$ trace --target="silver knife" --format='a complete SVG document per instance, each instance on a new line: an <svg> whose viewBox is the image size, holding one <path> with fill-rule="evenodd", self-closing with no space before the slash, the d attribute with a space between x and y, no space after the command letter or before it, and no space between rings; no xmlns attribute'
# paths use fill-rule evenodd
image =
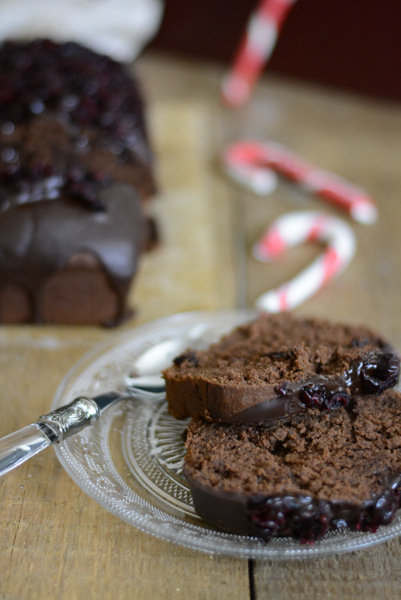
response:
<svg viewBox="0 0 401 600"><path fill-rule="evenodd" d="M173 357L183 351L188 346L188 338L184 336L179 336L174 338L163 340L143 352L135 361L131 367L134 374L126 377L124 392L110 391L94 397L82 396L76 398L72 402L38 418L36 422L25 427L0 439L0 476L19 466L39 452L56 443L61 443L67 438L96 422L104 410L120 400L128 398L139 399L147 399L157 401L165 398L165 388L164 381L161 376L161 371L169 365Z"/></svg>
<svg viewBox="0 0 401 600"><path fill-rule="evenodd" d="M64 440L96 422L106 409L120 400L128 398L160 400L164 398L163 385L159 387L148 390L132 387L123 392L107 392L94 397L84 396L77 397L72 402L38 418L36 422L25 427L0 439L0 477L18 466L48 447L56 443L60 443Z"/></svg>

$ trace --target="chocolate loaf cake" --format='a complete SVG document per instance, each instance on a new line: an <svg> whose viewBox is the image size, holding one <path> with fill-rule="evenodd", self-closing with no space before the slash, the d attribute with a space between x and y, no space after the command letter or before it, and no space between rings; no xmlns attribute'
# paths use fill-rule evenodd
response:
<svg viewBox="0 0 401 600"><path fill-rule="evenodd" d="M266 540L280 536L291 536L305 543L312 543L330 531L336 531L347 527L353 530L375 532L380 525L389 525L400 505L401 483L401 395L392 389L380 395L380 407L376 396L358 397L342 411L321 412L317 409L274 424L242 424L208 423L199 418L191 421L186 442L187 452L185 459L184 473L190 485L196 510L208 523L232 533L262 537Z"/></svg>
<svg viewBox="0 0 401 600"><path fill-rule="evenodd" d="M155 236L154 224L148 214L148 200L155 191L152 158L144 116L144 104L136 81L121 64L74 43L56 44L44 39L28 43L6 42L0 47L0 322L11 323L25 322L114 325L127 316L126 297L137 268L140 253L153 244Z"/></svg>
<svg viewBox="0 0 401 600"><path fill-rule="evenodd" d="M189 350L174 359L174 364L163 372L169 409L176 418L201 417L209 421L240 422L255 422L286 417L315 408L325 411L348 405L354 395L379 393L397 383L399 375L399 357L386 341L366 327L336 324L314 319L298 319L287 314L275 315L263 315L251 323L239 327L208 349L199 351Z"/></svg>

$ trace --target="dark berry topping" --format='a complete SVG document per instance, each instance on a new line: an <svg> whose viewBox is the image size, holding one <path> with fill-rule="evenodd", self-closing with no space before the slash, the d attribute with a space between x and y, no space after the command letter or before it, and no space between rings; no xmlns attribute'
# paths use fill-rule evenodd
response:
<svg viewBox="0 0 401 600"><path fill-rule="evenodd" d="M339 509L341 515L341 507L332 507L328 501L314 500L308 496L278 496L270 497L256 496L247 502L247 511L253 532L267 541L278 536L291 536L303 543L311 544L320 539L329 531L347 528L360 531L376 532L379 526L385 526L392 522L400 505L400 494L399 483L397 482L358 513L357 507L351 512L346 507L349 517L337 516L332 512Z"/></svg>
<svg viewBox="0 0 401 600"><path fill-rule="evenodd" d="M327 410L335 410L343 407L347 407L350 403L351 399L349 395L345 392L338 392L331 395L325 402Z"/></svg>
<svg viewBox="0 0 401 600"><path fill-rule="evenodd" d="M315 501L308 496L278 496L276 497L257 497L250 500L247 505L247 510L251 523L257 534L267 541L274 537L286 535L290 535L302 543L312 543L325 535L329 529L332 517L332 513L328 503L321 501Z"/></svg>
<svg viewBox="0 0 401 600"><path fill-rule="evenodd" d="M73 43L59 44L46 40L37 40L28 43L6 42L0 48L0 141L0 210L6 210L14 206L62 197L68 197L95 211L106 209L99 199L100 189L108 182L102 174L92 172L94 168L73 166L59 167L66 162L80 164L90 150L111 152L117 164L137 159L147 141L143 112L143 104L134 81L121 64ZM66 161L58 152L59 140L47 149L46 165L38 158L47 148L47 135L51 135L55 123L74 150ZM43 137L40 128L32 144L29 137L33 118L43 130Z"/></svg>
<svg viewBox="0 0 401 600"><path fill-rule="evenodd" d="M93 127L103 130L111 141L120 145L120 153L124 150L131 150L134 143L133 125L145 136L145 127L142 114L142 101L135 83L127 73L123 66L109 58L95 53L74 43L57 44L47 40L36 40L29 43L5 42L0 49L0 123L20 123L48 111L55 113L63 121L85 127Z"/></svg>
<svg viewBox="0 0 401 600"><path fill-rule="evenodd" d="M351 526L360 531L367 531L372 533L376 532L379 526L386 525L392 522L400 505L399 492L390 489L381 494L372 505L362 512Z"/></svg>
<svg viewBox="0 0 401 600"><path fill-rule="evenodd" d="M74 167L62 172L52 165L40 163L29 166L15 165L11 167L0 167L0 210L5 210L12 207L35 203L44 200L51 200L61 197L67 197L77 201L94 211L103 211L107 208L100 199L99 194L104 185L110 184L110 178L98 173L92 173L81 167Z"/></svg>
<svg viewBox="0 0 401 600"><path fill-rule="evenodd" d="M306 385L300 390L299 397L302 403L308 408L317 408L321 410L336 410L343 407L347 407L351 400L349 394L343 391L331 392L323 384L312 384L310 385Z"/></svg>
<svg viewBox="0 0 401 600"><path fill-rule="evenodd" d="M399 359L394 353L386 353L384 354L372 355L369 359L364 361L361 366L359 375L362 389L363 392L371 394L380 393L386 389L393 386L398 382L400 365L399 364Z"/></svg>
<svg viewBox="0 0 401 600"><path fill-rule="evenodd" d="M269 539L284 531L288 526L289 518L294 515L297 509L297 504L294 497L289 496L265 498L255 497L248 501L247 508L252 524L256 526L257 530L262 530L264 539Z"/></svg>
<svg viewBox="0 0 401 600"><path fill-rule="evenodd" d="M326 401L326 389L323 385L317 384L312 384L310 385L305 385L300 391L300 400L306 407L311 408L324 408Z"/></svg>
<svg viewBox="0 0 401 600"><path fill-rule="evenodd" d="M274 387L276 393L281 396L284 396L290 393L290 389L287 383L285 381L284 383L276 385L275 388Z"/></svg>

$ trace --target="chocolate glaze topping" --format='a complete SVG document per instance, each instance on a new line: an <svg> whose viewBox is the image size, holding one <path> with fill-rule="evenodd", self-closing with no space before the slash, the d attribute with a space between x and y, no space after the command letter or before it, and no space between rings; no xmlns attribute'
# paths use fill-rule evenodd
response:
<svg viewBox="0 0 401 600"><path fill-rule="evenodd" d="M105 204L107 210L94 213L79 204L69 201L64 198L57 201L42 201L6 211L0 217L1 267L2 286L10 283L17 284L28 290L33 301L34 313L34 320L40 319L39 314L35 310L44 282L52 275L60 271L72 256L80 252L86 252L97 258L110 275L110 282L118 296L122 308L132 275L136 270L143 243L145 228L145 221L138 198L134 196L131 186L124 184L113 184L100 193L100 201Z"/></svg>

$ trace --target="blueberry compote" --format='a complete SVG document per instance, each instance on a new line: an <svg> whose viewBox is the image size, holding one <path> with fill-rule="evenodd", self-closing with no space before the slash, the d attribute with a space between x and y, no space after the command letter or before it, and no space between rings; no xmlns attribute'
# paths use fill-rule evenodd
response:
<svg viewBox="0 0 401 600"><path fill-rule="evenodd" d="M74 43L59 44L46 40L37 40L29 43L7 42L0 47L0 211L14 206L66 196L95 211L106 209L99 198L101 188L109 183L108 178L100 172L85 165L81 157L92 150L106 149L118 164L128 163L136 157L136 152L147 139L143 114L143 105L135 82L122 66L109 58L95 53ZM35 119L53 119L63 128L70 148L68 156L60 161L54 156L43 161L40 147L33 149L24 137L24 130ZM40 138L39 145L46 145L46 140Z"/></svg>
<svg viewBox="0 0 401 600"><path fill-rule="evenodd" d="M358 373L361 387L364 392L369 394L381 393L386 389L393 386L398 382L399 376L399 359L394 353L384 353L380 355L376 355L373 353L363 361L359 365Z"/></svg>
<svg viewBox="0 0 401 600"><path fill-rule="evenodd" d="M48 111L55 112L60 120L76 126L78 134L80 128L91 127L103 131L114 144L114 152L127 156L135 142L134 131L138 130L144 134L143 107L135 82L126 72L123 66L109 58L95 53L74 43L56 44L47 40L39 40L25 44L7 41L0 49L0 121L7 124L6 129Z"/></svg>
<svg viewBox="0 0 401 600"><path fill-rule="evenodd" d="M299 395L301 402L308 408L318 408L322 410L335 410L339 408L348 406L351 400L350 395L344 391L334 391L336 392L329 391L328 386L316 383L312 384L306 385L301 388Z"/></svg>
<svg viewBox="0 0 401 600"><path fill-rule="evenodd" d="M303 406L324 411L328 411L350 407L353 394L379 394L387 389L396 385L399 379L400 365L400 358L394 352L383 352L379 353L372 351L366 353L362 359L354 362L342 377L336 377L332 379L318 375L303 386L291 386L287 381L275 387L275 391L280 396L296 395Z"/></svg>
<svg viewBox="0 0 401 600"><path fill-rule="evenodd" d="M267 541L275 537L290 536L305 544L311 544L320 539L329 531L337 531L347 527L353 530L375 533L380 525L387 525L394 519L396 512L400 506L400 486L398 480L370 503L361 506L337 503L313 499L309 496L298 495L294 496L286 495L270 497L256 496L249 500L247 504L247 511L252 533Z"/></svg>
<svg viewBox="0 0 401 600"><path fill-rule="evenodd" d="M328 503L314 500L308 496L293 496L256 497L247 502L247 510L251 524L256 534L267 541L278 536L290 535L303 543L312 543L323 536L328 531L332 516L332 512Z"/></svg>
<svg viewBox="0 0 401 600"><path fill-rule="evenodd" d="M101 172L92 173L83 167L72 167L63 171L52 165L39 163L31 167L23 166L19 164L9 168L0 168L0 211L24 204L29 204L43 200L52 200L64 196L77 201L91 211L103 211L107 208L100 198L100 193L103 187L111 182L111 177Z"/></svg>

